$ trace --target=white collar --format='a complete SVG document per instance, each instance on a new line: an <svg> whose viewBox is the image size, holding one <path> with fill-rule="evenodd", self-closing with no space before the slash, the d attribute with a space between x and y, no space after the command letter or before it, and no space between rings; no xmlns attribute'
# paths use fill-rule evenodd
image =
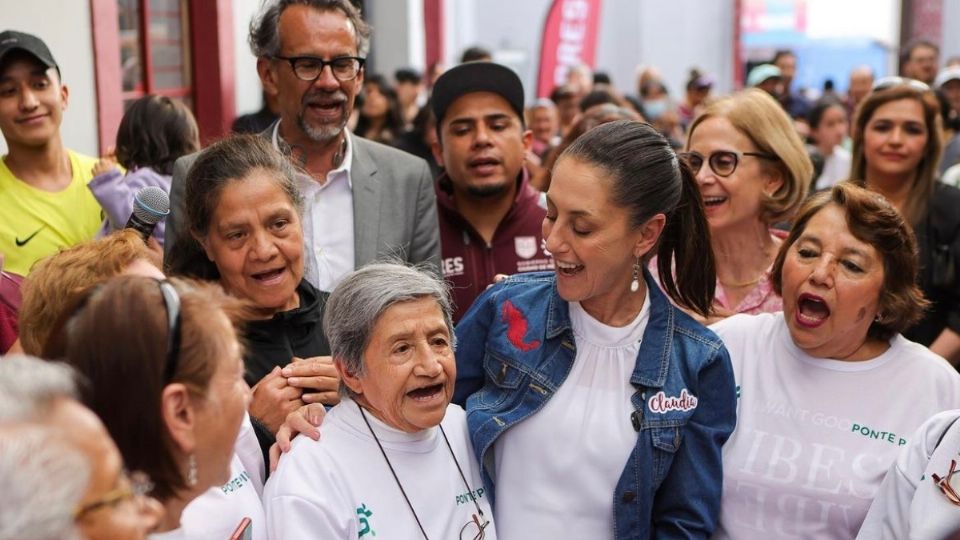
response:
<svg viewBox="0 0 960 540"><path fill-rule="evenodd" d="M330 171L327 176L328 180L333 175L345 172L348 184L352 189L352 175L353 149L353 137L348 130L344 126L346 143L346 148L343 159L340 166ZM274 125L271 136L271 141L274 148L281 152L280 145L279 127L282 120L278 120Z"/></svg>

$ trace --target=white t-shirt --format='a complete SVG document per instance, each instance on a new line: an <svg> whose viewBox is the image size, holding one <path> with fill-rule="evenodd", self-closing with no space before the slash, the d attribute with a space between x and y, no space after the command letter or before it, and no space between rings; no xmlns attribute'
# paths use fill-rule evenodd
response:
<svg viewBox="0 0 960 540"><path fill-rule="evenodd" d="M823 359L807 356L792 341L782 313L734 316L712 326L729 350L738 386L738 421L734 433L723 448L724 476L720 523L714 539L767 539L771 538L852 539L857 533L869 506L899 449L908 443L910 435L928 418L939 411L960 407L960 376L947 362L924 347L896 335L887 351L872 360L854 362Z"/></svg>
<svg viewBox="0 0 960 540"><path fill-rule="evenodd" d="M345 399L328 412L320 429L320 441L298 436L267 483L264 496L269 535L272 539L422 539L423 535L381 452L359 412L356 402ZM457 539L476 511L471 492L490 523L485 530L487 539L496 540L491 510L469 439L464 411L456 405L450 405L441 424L469 486L468 491L438 427L411 434L387 426L368 412L366 416L377 436L417 516L431 539Z"/></svg>
<svg viewBox="0 0 960 540"><path fill-rule="evenodd" d="M819 190L829 188L836 184L849 178L851 165L851 153L839 145L833 148L832 154L825 157L824 167L820 175L815 182L815 189Z"/></svg>
<svg viewBox="0 0 960 540"><path fill-rule="evenodd" d="M903 448L884 480L876 497L872 504L857 538L865 540L898 540L902 539L931 540L942 540L960 530L960 508L950 502L935 483L932 474L947 477L953 460L960 460L960 410L951 410L936 415L922 425ZM951 478L950 485L960 493L960 474Z"/></svg>
<svg viewBox="0 0 960 540"><path fill-rule="evenodd" d="M579 303L570 303L570 317L578 349L570 373L552 398L539 411L507 430L494 444L497 483L495 513L501 539L570 538L597 540L614 537L614 517L613 496L617 484L638 438L629 416L635 411L630 400L636 389L629 383L636 364L641 339L649 318L649 302L645 302L638 316L627 326L617 328L604 325L587 314Z"/></svg>
<svg viewBox="0 0 960 540"><path fill-rule="evenodd" d="M223 486L211 488L188 504L184 510L181 519L182 538L188 540L229 539L244 517L250 518L252 536L253 540L266 540L266 522L260 497L263 489L263 458L251 423L247 414L242 424L235 447L235 452L231 462L231 479Z"/></svg>

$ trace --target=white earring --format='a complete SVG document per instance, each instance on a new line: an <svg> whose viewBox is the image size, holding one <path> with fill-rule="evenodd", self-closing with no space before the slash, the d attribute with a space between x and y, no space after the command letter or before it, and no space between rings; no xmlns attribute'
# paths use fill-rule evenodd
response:
<svg viewBox="0 0 960 540"><path fill-rule="evenodd" d="M633 268L632 280L630 286L631 292L636 292L640 289L640 284L639 282L642 271L642 267L640 262L640 258L638 257L636 262L634 263Z"/></svg>
<svg viewBox="0 0 960 540"><path fill-rule="evenodd" d="M188 487L193 487L197 485L198 481L198 468L194 453L188 457L188 468L186 482Z"/></svg>

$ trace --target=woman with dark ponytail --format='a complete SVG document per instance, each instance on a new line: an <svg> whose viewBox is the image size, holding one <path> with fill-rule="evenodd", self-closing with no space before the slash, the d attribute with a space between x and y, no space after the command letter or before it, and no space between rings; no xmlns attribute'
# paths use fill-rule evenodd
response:
<svg viewBox="0 0 960 540"><path fill-rule="evenodd" d="M720 339L673 304L705 316L712 306L715 281L707 220L693 174L654 127L635 121L617 121L600 126L579 137L557 160L547 198L548 211L543 225L546 248L554 256L556 272L523 274L500 281L479 297L457 327L457 383L454 401L465 405L472 441L494 509L500 538L709 538L717 523L721 490L721 447L734 429L736 396L730 358ZM664 295L646 267L655 254Z"/></svg>

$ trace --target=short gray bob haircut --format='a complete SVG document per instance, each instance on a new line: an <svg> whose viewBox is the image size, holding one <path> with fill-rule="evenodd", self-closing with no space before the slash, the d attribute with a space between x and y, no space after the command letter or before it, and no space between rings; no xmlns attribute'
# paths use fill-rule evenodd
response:
<svg viewBox="0 0 960 540"><path fill-rule="evenodd" d="M75 526L73 512L87 489L91 472L90 463L84 455L50 428L29 424L9 424L0 427L0 491L0 540L72 540L80 538ZM0 363L8 361L0 358Z"/></svg>
<svg viewBox="0 0 960 540"><path fill-rule="evenodd" d="M72 368L63 363L48 361L25 355L10 355L0 358L0 422L30 421L42 416L57 398L77 398L76 374Z"/></svg>
<svg viewBox="0 0 960 540"><path fill-rule="evenodd" d="M371 31L370 26L364 21L358 8L354 6L350 0L265 0L260 12L250 23L248 41L254 55L258 58L267 58L279 55L281 51L281 42L279 32L279 19L284 10L293 5L303 5L323 12L336 11L342 12L350 22L354 30L358 56L365 58L369 52Z"/></svg>
<svg viewBox="0 0 960 540"><path fill-rule="evenodd" d="M342 361L347 371L358 375L364 373L363 353L370 339L377 321L386 310L395 304L428 297L436 300L442 312L453 341L452 305L447 284L429 271L396 263L374 263L348 274L336 287L326 303L323 325L334 358ZM341 380L340 392L344 395L351 395Z"/></svg>

